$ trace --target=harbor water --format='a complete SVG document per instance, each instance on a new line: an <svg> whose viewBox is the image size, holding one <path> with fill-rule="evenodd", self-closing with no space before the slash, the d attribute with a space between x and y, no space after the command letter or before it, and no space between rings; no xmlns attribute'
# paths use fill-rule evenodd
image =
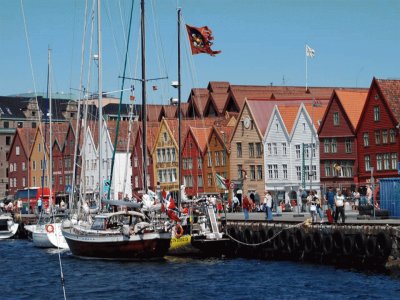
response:
<svg viewBox="0 0 400 300"><path fill-rule="evenodd" d="M294 262L244 259L205 259L168 257L164 260L153 262L126 262L91 260L84 260L73 257L69 251L60 252L56 249L43 249L35 248L32 243L26 240L2 240L0 244L1 261L0 259L0 299L63 299L64 297L60 272L60 256L64 279L66 299L243 299L399 299L400 291L400 278L393 275L377 273L368 273L326 266Z"/></svg>

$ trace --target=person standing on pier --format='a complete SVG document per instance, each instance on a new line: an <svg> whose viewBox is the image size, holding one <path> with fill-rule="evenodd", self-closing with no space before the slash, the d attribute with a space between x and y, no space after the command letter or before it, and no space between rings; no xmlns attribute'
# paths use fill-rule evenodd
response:
<svg viewBox="0 0 400 300"><path fill-rule="evenodd" d="M266 220L271 221L273 220L272 215L272 200L273 202L272 196L270 192L266 190L265 193L264 202L266 217L265 215Z"/></svg>
<svg viewBox="0 0 400 300"><path fill-rule="evenodd" d="M336 216L336 214L335 195L332 187L329 187L327 192L325 196L325 200L326 200L328 204L328 208L331 212L332 213L332 217L336 219L335 214Z"/></svg>
<svg viewBox="0 0 400 300"><path fill-rule="evenodd" d="M335 222L336 224L338 219L339 213L341 216L343 225L345 223L345 219L344 202L345 198L341 191L342 190L338 190L337 194L335 198L336 211L335 218Z"/></svg>
<svg viewBox="0 0 400 300"><path fill-rule="evenodd" d="M249 220L249 211L251 207L251 205L248 197L247 196L246 194L243 199L243 209L245 221Z"/></svg>
<svg viewBox="0 0 400 300"><path fill-rule="evenodd" d="M38 213L41 214L42 210L42 199L40 196L37 203L38 209Z"/></svg>

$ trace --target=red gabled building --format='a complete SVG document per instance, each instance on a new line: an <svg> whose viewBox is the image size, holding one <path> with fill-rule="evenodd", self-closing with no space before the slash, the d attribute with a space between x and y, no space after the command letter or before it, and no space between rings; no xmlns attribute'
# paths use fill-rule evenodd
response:
<svg viewBox="0 0 400 300"><path fill-rule="evenodd" d="M354 189L358 179L358 164L356 130L366 99L368 93L368 89L338 89L333 91L332 95L319 128L318 133L320 149L320 177L321 185L325 188L329 186L348 189Z"/></svg>
<svg viewBox="0 0 400 300"><path fill-rule="evenodd" d="M186 186L186 192L188 196L194 196L200 194L204 192L204 184L203 163L203 159L204 153L207 143L208 138L212 128L211 127L205 128L190 127L183 142L182 151L182 172L181 176L183 184Z"/></svg>
<svg viewBox="0 0 400 300"><path fill-rule="evenodd" d="M371 176L375 178L375 183L379 182L379 178L394 177L398 177L398 165L400 150L399 134L400 120L400 80L386 80L373 78L357 129L357 145L359 158L358 163L358 172L360 184L370 183Z"/></svg>
<svg viewBox="0 0 400 300"><path fill-rule="evenodd" d="M143 135L143 128L141 122L138 129L134 140L134 144L132 148L131 160L132 166L132 176L131 181L132 185L132 189L134 196L136 192L143 189L143 155L142 151ZM153 162L151 152L154 145L155 141L159 128L159 122L147 122L147 136L146 140L147 146L147 184L150 189L155 189L154 175L153 166Z"/></svg>
<svg viewBox="0 0 400 300"><path fill-rule="evenodd" d="M8 192L9 195L14 195L17 190L25 188L30 185L29 180L29 156L31 147L34 141L36 130L35 128L17 128L7 156L8 168L9 187Z"/></svg>

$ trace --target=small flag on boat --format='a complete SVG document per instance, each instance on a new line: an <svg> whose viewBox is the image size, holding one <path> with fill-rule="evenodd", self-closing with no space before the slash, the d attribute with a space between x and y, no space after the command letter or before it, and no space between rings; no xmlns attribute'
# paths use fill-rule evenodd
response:
<svg viewBox="0 0 400 300"><path fill-rule="evenodd" d="M157 89L159 88L155 85L152 86L153 91L159 90Z"/></svg>
<svg viewBox="0 0 400 300"><path fill-rule="evenodd" d="M227 190L229 186L229 180L225 178L218 174L216 174L216 183L218 188L222 189Z"/></svg>
<svg viewBox="0 0 400 300"><path fill-rule="evenodd" d="M312 58L315 56L315 50L310 47L307 45L306 46L306 56Z"/></svg>
<svg viewBox="0 0 400 300"><path fill-rule="evenodd" d="M201 27L200 28L187 25L186 26L190 43L191 49L193 56L194 54L205 53L214 56L222 51L215 51L211 49L213 42L211 42L214 38L212 35L212 31L207 26Z"/></svg>

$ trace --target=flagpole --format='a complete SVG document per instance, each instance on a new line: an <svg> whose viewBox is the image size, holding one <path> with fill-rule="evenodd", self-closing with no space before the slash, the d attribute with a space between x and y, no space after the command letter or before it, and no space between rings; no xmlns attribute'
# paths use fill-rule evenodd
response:
<svg viewBox="0 0 400 300"><path fill-rule="evenodd" d="M306 90L307 92L308 84L308 62L307 49L307 45L305 45L305 56L306 60L305 65L306 75L305 73L306 81Z"/></svg>

